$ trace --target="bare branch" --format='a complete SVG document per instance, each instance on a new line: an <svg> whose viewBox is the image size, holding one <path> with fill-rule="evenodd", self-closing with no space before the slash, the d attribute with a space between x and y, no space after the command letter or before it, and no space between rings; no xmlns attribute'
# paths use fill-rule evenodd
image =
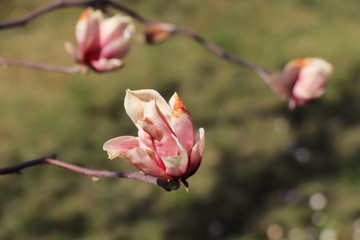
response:
<svg viewBox="0 0 360 240"><path fill-rule="evenodd" d="M105 6L111 6L116 9L120 11L124 12L135 19L145 24L150 24L153 22L147 19L146 19L135 12L125 7L110 0L96 0L74 1L67 1L59 0L50 4L31 12L24 16L16 19L0 23L0 30L13 27L25 25L32 20L44 14L52 11L57 9L71 7L79 7L90 6L94 7Z"/></svg>
<svg viewBox="0 0 360 240"><path fill-rule="evenodd" d="M27 24L30 21L45 13L61 8L70 7L92 6L94 7L98 6L103 7L110 6L116 9L125 13L140 22L146 25L150 25L156 23L145 18L134 11L122 5L111 0L96 0L74 1L70 1L58 0L53 3L41 8L34 11L20 18L6 22L0 23L0 29L3 29ZM267 71L263 68L259 66L249 62L235 55L231 54L227 52L223 49L200 36L194 32L190 30L182 28L176 28L174 33L188 37L188 38L197 42L212 52L216 55L228 61L235 63L252 71L256 73L268 84L271 78L271 77ZM33 67L37 68L36 66Z"/></svg>
<svg viewBox="0 0 360 240"><path fill-rule="evenodd" d="M13 174L20 174L22 169L43 164L51 164L79 174L85 175L89 177L96 178L102 178L100 177L109 178L125 178L132 179L155 185L159 186L163 188L167 191L175 190L180 187L180 182L177 180L168 180L157 178L151 176L145 175L139 172L120 172L104 170L97 170L85 168L56 159L56 155L48 156L24 162L19 164L4 168L0 168L0 175Z"/></svg>
<svg viewBox="0 0 360 240"><path fill-rule="evenodd" d="M69 74L73 74L82 72L82 68L80 66L66 67L62 67L44 64L18 60L11 59L7 59L2 57L0 57L0 64L7 65L17 66L24 67L33 68L48 71L65 73Z"/></svg>
<svg viewBox="0 0 360 240"><path fill-rule="evenodd" d="M225 60L238 64L256 73L267 83L269 83L271 77L270 76L268 72L263 68L259 66L249 62L235 55L231 54L227 52L223 49L213 43L208 41L194 32L190 30L181 28L176 28L173 32L186 37L187 37L199 43L212 52L216 55L224 59Z"/></svg>
<svg viewBox="0 0 360 240"><path fill-rule="evenodd" d="M26 25L27 23L36 18L39 16L57 9L65 7L88 6L87 5L91 6L93 4L97 2L96 0L89 0L87 1L66 2L64 1L55 1L55 2L38 9L32 12L31 12L24 16L17 19L12 20L0 23L0 29L10 28L13 27Z"/></svg>
<svg viewBox="0 0 360 240"><path fill-rule="evenodd" d="M134 11L129 9L129 8L123 6L111 0L100 0L101 3L111 6L116 9L123 12L140 22L146 25L149 25L154 23L154 22L150 20L145 18Z"/></svg>

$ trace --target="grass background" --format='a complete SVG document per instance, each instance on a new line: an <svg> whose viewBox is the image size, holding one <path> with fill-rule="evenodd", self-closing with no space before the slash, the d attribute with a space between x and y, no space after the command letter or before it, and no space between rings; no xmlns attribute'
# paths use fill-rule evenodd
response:
<svg viewBox="0 0 360 240"><path fill-rule="evenodd" d="M186 193L184 188L169 193L151 185L126 179L104 179L95 183L91 179L51 166L42 166L26 169L21 176L11 175L0 177L0 239L52 239L146 239L150 240L173 239L221 239L242 240L267 239L266 231L271 224L279 224L283 230L283 239L297 240L289 233L295 229L310 233L307 239L317 239L324 229L335 230L339 239L353 239L355 222L360 216L360 114L359 110L360 28L359 2L352 0L268 0L236 1L232 0L164 1L125 0L119 2L155 21L172 23L193 30L232 53L266 68L271 72L281 69L289 60L300 57L323 57L334 64L334 74L322 99L292 112L287 109L287 104L272 92L255 73L218 58L196 43L178 35L160 45L150 46L134 41L129 55L124 59L126 66L119 71L103 74L91 73L87 76L69 75L23 68L0 66L0 165L6 166L57 152L59 159L91 168L124 171L135 170L120 159L108 161L101 145L108 139L122 135L136 135L136 128L124 112L123 103L126 88L135 89L149 88L156 89L168 100L176 90L185 103L193 119L195 128L204 127L206 131L206 148L201 167L195 175L189 179L191 193ZM83 8L71 8L58 10L40 17L23 27L1 30L0 55L4 57L67 66L73 64L62 46L66 40L74 41L74 25ZM11 1L0 0L0 21L19 17L49 2L44 0L27 1L23 0ZM327 196L327 206L319 212L323 217L320 223L313 220L314 211L309 208L308 198L317 191ZM137 24L138 33L143 30L143 25Z"/></svg>

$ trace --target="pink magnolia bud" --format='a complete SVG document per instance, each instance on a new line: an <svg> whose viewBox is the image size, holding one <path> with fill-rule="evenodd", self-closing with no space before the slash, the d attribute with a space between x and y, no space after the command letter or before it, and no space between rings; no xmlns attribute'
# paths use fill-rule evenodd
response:
<svg viewBox="0 0 360 240"><path fill-rule="evenodd" d="M65 44L65 48L72 56L76 62L87 66L98 72L113 70L122 66L122 62L120 59L126 54L129 49L128 43L134 33L134 27L129 17L118 15L105 19L101 11L88 8L81 15L76 25L75 31L77 43L77 47L67 41Z"/></svg>
<svg viewBox="0 0 360 240"><path fill-rule="evenodd" d="M175 31L175 26L169 24L161 23L157 23L149 26L148 27L145 32L145 38L147 43L152 43L150 44L158 43L162 42L168 39Z"/></svg>
<svg viewBox="0 0 360 240"><path fill-rule="evenodd" d="M194 174L199 166L202 158L205 141L205 133L202 127L194 137L192 120L185 106L176 93L172 97L168 104L156 90L139 90L135 91L127 90L124 104L127 113L138 129L138 137L128 136L122 136L108 140L102 148L107 152L110 159L118 157L122 158L145 173L152 176L165 179L180 179L184 180Z"/></svg>
<svg viewBox="0 0 360 240"><path fill-rule="evenodd" d="M305 58L301 59L296 59L291 61L287 64L282 72L274 74L270 84L271 87L274 92L289 99L289 108L294 109L297 105L301 106L305 105L310 101L320 98L324 94L326 85L332 73L333 69L332 65L326 61L320 58Z"/></svg>

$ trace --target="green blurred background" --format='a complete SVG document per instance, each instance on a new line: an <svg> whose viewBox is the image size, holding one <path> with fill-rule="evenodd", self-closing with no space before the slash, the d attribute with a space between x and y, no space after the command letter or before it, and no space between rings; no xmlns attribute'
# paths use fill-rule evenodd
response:
<svg viewBox="0 0 360 240"><path fill-rule="evenodd" d="M218 58L196 43L178 35L161 45L149 46L133 40L131 53L124 59L126 66L119 71L104 74L72 75L15 67L0 66L0 168L58 152L59 159L90 168L120 171L135 171L120 158L110 162L101 147L106 140L121 135L136 135L137 130L122 108L126 89L154 88L168 100L176 90L190 111L196 129L203 126L206 131L206 146L202 164L197 173L189 179L190 194L183 187L177 191L167 192L158 187L127 179L102 179L98 182L53 166L40 166L24 170L22 175L0 176L0 240L67 239L95 240L102 239L176 240L185 239L227 239L231 240L284 239L295 240L308 239L360 239L360 110L360 30L360 2L353 0L256 0L248 1L231 0L165 1L125 0L119 2L154 21L167 22L193 30L227 50L263 67L271 72L281 69L289 60L300 57L323 57L334 64L334 74L322 99L292 112L287 109L287 103L271 92L267 85L253 72ZM69 8L55 11L40 17L25 26L0 31L0 55L4 57L67 66L73 65L63 46L66 40L74 41L74 25L83 8ZM0 21L19 17L52 1L0 0ZM137 24L139 34L145 26Z"/></svg>

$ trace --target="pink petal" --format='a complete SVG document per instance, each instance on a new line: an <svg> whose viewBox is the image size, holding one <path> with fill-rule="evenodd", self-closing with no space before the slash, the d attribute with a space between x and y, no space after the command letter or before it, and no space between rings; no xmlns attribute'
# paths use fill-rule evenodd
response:
<svg viewBox="0 0 360 240"><path fill-rule="evenodd" d="M89 53L93 53L99 51L99 28L100 22L103 16L100 10L94 11L90 8L87 8L81 15L76 25L75 33L77 41L79 48L82 53L84 58L88 57Z"/></svg>
<svg viewBox="0 0 360 240"><path fill-rule="evenodd" d="M315 99L321 97L324 93L325 89L325 85L326 85L332 72L332 65L322 59L312 58L307 58L308 65L304 66L300 71L299 78L294 87L293 92L294 97L300 100L306 100L304 101Z"/></svg>
<svg viewBox="0 0 360 240"><path fill-rule="evenodd" d="M147 174L151 176L152 176L164 179L173 179L172 177L167 174L164 170L159 167L154 159L152 159L150 155L144 149L140 148L137 147L130 150L121 156L122 158L135 167Z"/></svg>
<svg viewBox="0 0 360 240"><path fill-rule="evenodd" d="M281 75L281 77L289 90L291 92L292 89L294 85L298 79L299 73L302 67L307 64L307 61L304 59L295 59L286 64L286 65Z"/></svg>
<svg viewBox="0 0 360 240"><path fill-rule="evenodd" d="M294 110L296 107L296 105L303 105L301 104L300 103L295 100L297 99L291 98L290 98L288 103L288 107L290 110Z"/></svg>
<svg viewBox="0 0 360 240"><path fill-rule="evenodd" d="M162 157L173 156L177 156L179 152L178 144L177 144L175 139L172 136L172 134L170 130L166 127L161 124L159 124L148 119L144 119L146 120L139 122L140 125L143 130L150 135L152 140L153 148L158 158L158 161L162 161L159 159ZM140 136L140 140L143 141L141 134Z"/></svg>
<svg viewBox="0 0 360 240"><path fill-rule="evenodd" d="M181 144L186 150L188 154L190 154L194 144L194 140L193 125L192 120L185 106L177 94L176 92L172 97L169 102L170 107L173 109L171 116L171 125L175 134L177 138Z"/></svg>
<svg viewBox="0 0 360 240"><path fill-rule="evenodd" d="M166 118L166 116L164 116L158 107L156 103L156 100L150 100L144 107L144 111L143 116L144 114L144 119L148 119L151 121L161 125L164 127L168 128L169 131L172 131L172 129L168 122Z"/></svg>
<svg viewBox="0 0 360 240"><path fill-rule="evenodd" d="M139 147L139 141L138 137L128 136L120 136L122 137L118 137L108 140L103 146L103 150L107 152L110 159L113 159L122 155L123 154L136 147Z"/></svg>
<svg viewBox="0 0 360 240"><path fill-rule="evenodd" d="M180 149L180 155L167 157L162 157L162 160L166 168L166 173L173 177L178 178L179 178L185 174L188 168L189 160L189 159L188 155L186 151L175 136L173 134L173 137L177 144L179 149Z"/></svg>
<svg viewBox="0 0 360 240"><path fill-rule="evenodd" d="M128 45L128 41L124 41L126 40L120 38L113 41L108 44L101 49L99 57L102 58L121 58L125 56L130 49L130 46Z"/></svg>
<svg viewBox="0 0 360 240"><path fill-rule="evenodd" d="M164 170L165 170L165 166L161 159L156 153L155 144L154 146L153 140L150 134L149 134L142 129L140 129L138 130L139 142L140 148L142 148L146 150L150 150L154 155L152 157L154 160L155 158L157 162L160 167Z"/></svg>
<svg viewBox="0 0 360 240"><path fill-rule="evenodd" d="M157 105L159 109L166 118L166 119L170 119L171 109L167 103L163 98L157 91L150 89L132 91L129 89L127 89L124 104L126 112L128 115L138 128L141 128L137 122L144 120L144 111L145 107L151 100L155 100Z"/></svg>
<svg viewBox="0 0 360 240"><path fill-rule="evenodd" d="M122 39L126 42L128 42L133 35L135 31L135 26L131 23L131 19L128 17L123 16L119 15L116 15L112 17L105 20L101 22L100 29L100 47L104 47L110 43L118 39Z"/></svg>
<svg viewBox="0 0 360 240"><path fill-rule="evenodd" d="M189 172L191 176L193 173L191 172L196 171L200 164L202 157L205 145L205 132L203 128L200 128L195 138L195 144L192 150L191 154L190 161L188 169L188 174Z"/></svg>
<svg viewBox="0 0 360 240"><path fill-rule="evenodd" d="M290 98L292 93L291 92L292 90L285 79L280 72L275 72L271 77L269 84L273 92L277 94L286 98Z"/></svg>
<svg viewBox="0 0 360 240"><path fill-rule="evenodd" d="M144 149L147 148L153 151L155 151L155 150L152 137L151 136L151 135L146 132L141 128L138 131L139 142L139 146Z"/></svg>
<svg viewBox="0 0 360 240"><path fill-rule="evenodd" d="M277 72L273 74L270 80L269 84L272 90L277 94L287 98L292 98L292 92L294 85L298 79L299 73L302 67L306 64L307 64L306 60L302 59L295 59L286 64L282 72Z"/></svg>
<svg viewBox="0 0 360 240"><path fill-rule="evenodd" d="M100 46L101 48L100 57L105 58L122 58L127 53L130 48L128 44L129 41L133 35L135 30L134 26L131 22L129 17L121 16L122 15L117 15L103 21L102 22L100 28Z"/></svg>

